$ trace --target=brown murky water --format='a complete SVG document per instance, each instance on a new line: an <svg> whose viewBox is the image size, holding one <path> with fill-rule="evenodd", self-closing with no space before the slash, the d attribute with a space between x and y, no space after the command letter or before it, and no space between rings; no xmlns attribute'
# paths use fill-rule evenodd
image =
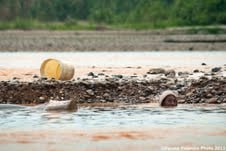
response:
<svg viewBox="0 0 226 151"><path fill-rule="evenodd" d="M40 110L34 110L29 108L25 109L6 109L0 110L0 145L1 151L16 150L69 150L136 150L168 150L174 147L186 147L194 150L201 147L226 147L226 117L226 105L202 105L198 106L188 105L180 105L179 107L170 109L161 108L153 104L146 104L148 105L113 107L96 107L94 108L80 107L77 112L48 112Z"/></svg>

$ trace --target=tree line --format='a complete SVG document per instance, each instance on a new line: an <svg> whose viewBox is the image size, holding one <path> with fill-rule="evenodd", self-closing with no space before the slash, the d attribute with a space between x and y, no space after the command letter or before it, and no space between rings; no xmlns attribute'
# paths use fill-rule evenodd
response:
<svg viewBox="0 0 226 151"><path fill-rule="evenodd" d="M0 0L0 21L12 21L19 18L26 19L36 20L44 22L60 22L81 20L84 21L113 25L122 24L132 24L149 25L151 24L155 26L172 26L195 25L203 25L226 24L226 0Z"/></svg>

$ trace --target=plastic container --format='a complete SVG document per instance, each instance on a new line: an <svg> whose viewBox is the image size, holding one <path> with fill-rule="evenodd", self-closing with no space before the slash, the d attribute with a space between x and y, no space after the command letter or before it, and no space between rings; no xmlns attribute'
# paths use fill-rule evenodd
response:
<svg viewBox="0 0 226 151"><path fill-rule="evenodd" d="M163 103L168 96L172 96L176 102L175 107L177 104L177 93L176 95L173 91L169 90L164 91L162 94L161 94L159 98L159 102L160 106L163 106Z"/></svg>
<svg viewBox="0 0 226 151"><path fill-rule="evenodd" d="M42 77L43 76L49 78L55 78L57 80L71 80L73 78L74 74L74 66L71 64L67 62L58 60L56 59L46 59L41 65L40 72Z"/></svg>

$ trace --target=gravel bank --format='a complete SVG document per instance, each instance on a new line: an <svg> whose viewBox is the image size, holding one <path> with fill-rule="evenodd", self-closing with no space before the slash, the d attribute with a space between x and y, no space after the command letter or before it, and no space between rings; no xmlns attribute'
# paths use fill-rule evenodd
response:
<svg viewBox="0 0 226 151"><path fill-rule="evenodd" d="M166 33L159 31L34 31L0 31L0 51L134 51L143 51L166 50L226 50L226 46L225 43L226 39L226 35L210 35L202 34L190 35L183 33L178 32L174 33L169 31Z"/></svg>
<svg viewBox="0 0 226 151"><path fill-rule="evenodd" d="M133 76L116 75L98 74L89 73L86 78L79 78L68 81L59 81L52 79L41 78L38 76L34 76L32 81L21 81L15 77L13 80L3 81L0 82L0 103L29 104L40 104L48 101L51 99L56 99L60 100L71 99L75 100L80 104L110 103L133 104L157 102L159 94L164 91L169 89L175 91L179 96L179 103L212 103L217 104L222 103L226 103L226 77L222 74L224 73L223 68L213 68L211 72L204 73L197 70L190 72L176 72L173 70L168 70L156 68L157 69L150 69L147 73L142 76L131 75Z"/></svg>

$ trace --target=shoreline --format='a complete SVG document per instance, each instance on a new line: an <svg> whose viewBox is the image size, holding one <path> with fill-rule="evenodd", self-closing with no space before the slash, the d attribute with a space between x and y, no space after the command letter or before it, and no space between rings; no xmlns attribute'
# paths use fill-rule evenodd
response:
<svg viewBox="0 0 226 151"><path fill-rule="evenodd" d="M224 43L226 40L226 34L207 34L203 33L191 34L187 34L185 29L169 29L167 30L145 30L141 31L131 30L124 30L110 31L106 30L100 31L61 31L39 30L12 30L0 31L0 52L8 51L12 52L21 51L32 51L36 52L43 51L71 51L75 52L80 51L148 51L177 50L182 51L189 50L187 51L200 50L218 50L225 51L226 47Z"/></svg>
<svg viewBox="0 0 226 151"><path fill-rule="evenodd" d="M94 72L89 72L87 75L79 76L69 81L61 81L40 77L31 72L24 76L26 77L30 77L30 79L15 77L8 80L1 78L0 85L0 103L7 103L31 105L45 103L52 99L61 100L66 100L71 99L77 101L78 104L88 106L97 105L120 104L127 105L149 103L158 103L158 97L164 90L172 90L179 94L179 104L201 104L199 103L219 104L226 103L226 77L224 76L225 68L221 67L222 68L213 68L212 71L201 71L197 70L192 72L179 72L172 69L154 68L143 71L139 75L127 74L116 74L121 70L116 70L110 74L104 72L100 73ZM88 67L87 71L90 71ZM19 76L23 77L24 75Z"/></svg>

